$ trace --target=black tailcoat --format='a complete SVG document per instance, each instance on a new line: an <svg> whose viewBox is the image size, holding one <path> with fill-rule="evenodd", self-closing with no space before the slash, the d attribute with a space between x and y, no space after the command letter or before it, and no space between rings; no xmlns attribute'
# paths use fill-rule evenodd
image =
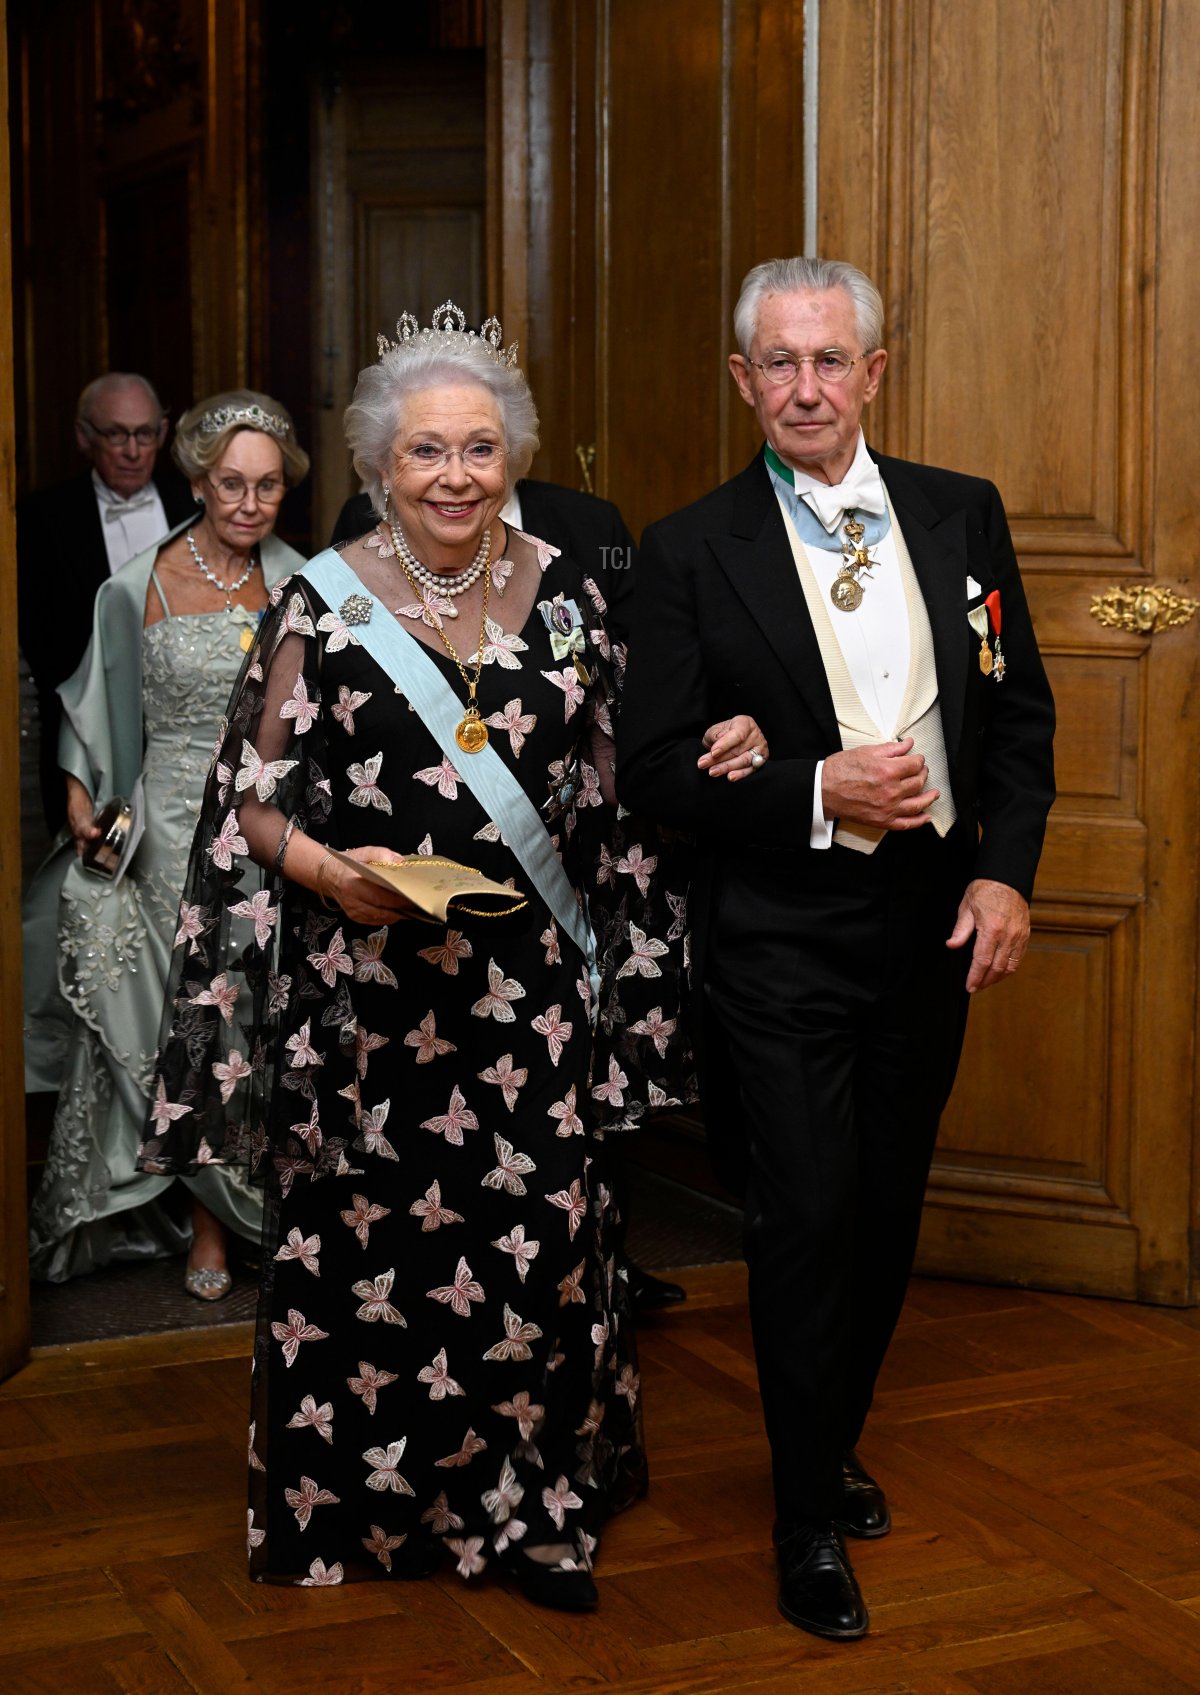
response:
<svg viewBox="0 0 1200 1695"><path fill-rule="evenodd" d="M110 573L102 521L90 471L59 484L30 494L17 504L18 638L35 683L39 706L40 768L43 802L48 827L54 832L65 818L64 782L57 765L57 744L61 713L56 688L76 671L91 638L95 595ZM153 480L164 507L168 531L197 509L188 484L168 465Z"/></svg>
<svg viewBox="0 0 1200 1695"><path fill-rule="evenodd" d="M930 827L886 836L874 855L809 848L817 763L841 749L831 692L776 497L761 454L741 473L695 504L649 527L641 542L629 663L618 740L618 794L626 806L695 837L696 873L692 891L693 993L706 1121L718 1171L745 1191L752 1322L781 1516L830 1516L840 1450L856 1441L910 1271L937 1122L954 1077L965 1019L965 951L951 954L944 945L968 879L991 878L1030 896L1053 792L1053 708L999 494L988 481L880 456L878 460L928 611L957 826L941 842ZM770 742L768 764L736 785L696 770L705 728L739 711L752 714ZM967 610L999 592L1004 680L984 677Z"/></svg>

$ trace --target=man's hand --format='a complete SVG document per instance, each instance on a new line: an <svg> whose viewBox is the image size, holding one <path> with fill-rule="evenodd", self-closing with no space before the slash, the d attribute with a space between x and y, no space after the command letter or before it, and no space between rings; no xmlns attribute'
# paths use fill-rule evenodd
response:
<svg viewBox="0 0 1200 1695"><path fill-rule="evenodd" d="M909 830L930 822L928 810L941 792L927 787L929 773L922 755L913 752L913 737L906 737L901 741L840 752L827 757L822 768L822 806L826 820L840 819L892 830Z"/></svg>
<svg viewBox="0 0 1200 1695"><path fill-rule="evenodd" d="M966 983L968 994L992 986L1016 971L1025 953L1030 933L1029 907L1025 899L1010 886L987 879L976 879L969 884L964 894L953 931L946 944L949 948L960 948L975 934L975 944Z"/></svg>
<svg viewBox="0 0 1200 1695"><path fill-rule="evenodd" d="M742 780L761 767L769 757L768 744L755 719L746 713L711 725L702 738L707 751L697 762L699 768L707 771L711 777L727 776L730 783Z"/></svg>

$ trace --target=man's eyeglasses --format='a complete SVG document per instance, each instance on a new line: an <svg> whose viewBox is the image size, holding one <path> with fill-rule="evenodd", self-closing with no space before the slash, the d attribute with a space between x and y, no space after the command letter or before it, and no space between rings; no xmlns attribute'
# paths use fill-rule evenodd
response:
<svg viewBox="0 0 1200 1695"><path fill-rule="evenodd" d="M779 387L795 381L803 364L811 364L816 377L820 382L839 383L846 379L855 365L872 356L868 352L853 358L841 348L829 348L815 354L799 356L781 350L769 351L761 361L750 360L746 361L760 370L766 380Z"/></svg>
<svg viewBox="0 0 1200 1695"><path fill-rule="evenodd" d="M458 457L467 471L486 471L500 464L506 456L506 450L500 444L487 441L477 441L462 449L445 448L432 442L419 442L411 450L397 450L396 459L410 463L421 470L440 471L446 468L452 458Z"/></svg>
<svg viewBox="0 0 1200 1695"><path fill-rule="evenodd" d="M232 507L239 505L244 501L249 491L253 491L258 502L263 505L273 505L281 501L287 487L282 478L267 477L251 485L241 476L228 475L217 479L208 476L208 480L221 504Z"/></svg>
<svg viewBox="0 0 1200 1695"><path fill-rule="evenodd" d="M104 440L112 448L123 448L131 439L141 448L157 445L161 439L162 425L152 426L147 425L129 429L117 425L101 428L86 419L80 420L89 432L94 436Z"/></svg>

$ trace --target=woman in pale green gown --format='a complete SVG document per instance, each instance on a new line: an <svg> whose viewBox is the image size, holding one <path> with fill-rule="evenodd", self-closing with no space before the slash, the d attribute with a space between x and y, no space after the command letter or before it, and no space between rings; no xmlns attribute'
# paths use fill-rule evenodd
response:
<svg viewBox="0 0 1200 1695"><path fill-rule="evenodd" d="M204 400L181 418L171 450L204 513L122 567L97 594L91 644L78 670L60 689L65 711L58 755L68 789L68 832L37 874L25 904L26 1088L58 1094L43 1181L31 1208L31 1273L58 1282L108 1264L182 1252L191 1242L186 1285L194 1295L213 1300L227 1292L226 1231L258 1241L262 1196L236 1168L210 1165L188 1179L170 1179L134 1169L146 1122L169 961L181 920L180 898L202 792L227 703L272 588L301 565L304 558L273 535L281 497L309 468L286 410L266 396L241 390ZM97 835L94 817L116 795L132 800L145 828L115 882L87 872L81 856ZM174 1183L192 1193L167 1195Z"/></svg>

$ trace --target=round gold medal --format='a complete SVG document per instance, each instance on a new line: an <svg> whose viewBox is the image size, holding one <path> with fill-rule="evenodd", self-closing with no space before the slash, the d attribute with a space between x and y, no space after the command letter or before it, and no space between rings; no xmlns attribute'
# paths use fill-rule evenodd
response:
<svg viewBox="0 0 1200 1695"><path fill-rule="evenodd" d="M864 597L863 587L854 577L847 574L839 574L830 587L830 597L835 607L844 612L852 612L858 608Z"/></svg>
<svg viewBox="0 0 1200 1695"><path fill-rule="evenodd" d="M479 752L488 742L488 730L477 714L468 713L456 728L455 737L458 746L465 752L471 754Z"/></svg>

